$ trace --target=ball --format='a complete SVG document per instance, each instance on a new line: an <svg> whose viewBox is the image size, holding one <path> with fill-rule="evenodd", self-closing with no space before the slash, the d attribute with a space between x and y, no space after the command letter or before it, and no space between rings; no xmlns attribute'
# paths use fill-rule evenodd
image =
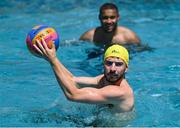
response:
<svg viewBox="0 0 180 128"><path fill-rule="evenodd" d="M33 45L37 43L36 40L39 40L42 44L42 42L41 38L42 40L42 36L47 44L48 48L52 48L52 46L53 42L54 42L56 50L58 49L59 45L59 36L55 29L46 25L39 25L34 27L33 27L29 33L27 34L26 41L27 46L30 52L34 55L38 57L40 57L39 53L38 52Z"/></svg>

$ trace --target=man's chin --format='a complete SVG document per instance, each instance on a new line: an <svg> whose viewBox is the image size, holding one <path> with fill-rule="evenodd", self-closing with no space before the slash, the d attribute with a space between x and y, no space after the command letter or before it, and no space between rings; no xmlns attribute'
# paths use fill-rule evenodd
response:
<svg viewBox="0 0 180 128"><path fill-rule="evenodd" d="M112 83L114 83L118 81L120 79L118 78L109 78L106 80Z"/></svg>
<svg viewBox="0 0 180 128"><path fill-rule="evenodd" d="M106 34L107 33L109 33L113 32L113 29L105 29Z"/></svg>

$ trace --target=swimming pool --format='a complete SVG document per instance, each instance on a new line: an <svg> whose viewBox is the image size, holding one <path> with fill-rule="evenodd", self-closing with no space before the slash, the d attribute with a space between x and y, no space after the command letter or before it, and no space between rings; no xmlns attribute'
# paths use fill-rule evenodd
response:
<svg viewBox="0 0 180 128"><path fill-rule="evenodd" d="M98 10L99 6L108 0L95 1L97 0L84 0L80 1L76 0L69 1L65 0L57 1L54 3L50 0L46 0L43 2L39 0L33 2L21 0L7 1L0 1L0 67L0 126L83 126L89 126L95 117L94 111L98 106L78 103L74 103L67 101L57 83L48 63L41 59L32 56L27 49L25 43L26 34L32 27L38 24L47 24L55 28L60 35L61 44L57 54L65 66L73 73L78 76L84 75L89 76L94 76L102 72L101 59L101 55L94 58L88 58L89 53L98 48L87 42L82 42L78 41L79 36L85 31L99 25L98 16ZM127 123L127 127L149 126L158 127L162 126L171 127L180 127L180 85L180 50L180 40L179 36L180 30L180 3L178 0L168 1L154 0L150 2L143 0L136 1L130 0L114 0L120 10L121 17L120 24L130 28L140 36L143 44L148 46L147 49L139 50L140 48L131 51L131 57L129 70L126 76L134 91L135 97L135 103L136 115L134 119Z"/></svg>

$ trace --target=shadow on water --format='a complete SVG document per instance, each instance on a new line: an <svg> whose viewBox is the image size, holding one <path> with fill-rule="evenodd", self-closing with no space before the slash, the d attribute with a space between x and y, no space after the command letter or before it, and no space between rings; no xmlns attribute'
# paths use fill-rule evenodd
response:
<svg viewBox="0 0 180 128"><path fill-rule="evenodd" d="M124 45L124 47L126 47L130 54L130 56L133 54L135 54L143 52L152 52L156 49L152 47L147 44L142 44L140 45ZM88 60L94 58L98 57L102 55L103 55L104 51L104 48L94 48L92 49L87 49L86 52L88 54L88 58L87 58ZM132 59L132 58L133 57L129 58Z"/></svg>
<svg viewBox="0 0 180 128"><path fill-rule="evenodd" d="M90 108L92 107L83 105L79 106L73 106L72 109L69 109L67 110L61 107L63 106L57 105L50 108L45 109L27 110L25 111L13 108L11 108L11 110L1 113L0 117L1 121L0 127L13 126L19 127L20 126L35 126L33 127L45 126L49 127L50 126L64 126L62 127L68 126L68 127L72 126L74 127L90 126L95 119L95 117L96 116L92 115L94 109L92 109ZM9 125L4 125L7 124Z"/></svg>
<svg viewBox="0 0 180 128"><path fill-rule="evenodd" d="M75 39L71 39L73 40L66 40L60 43L61 48L62 47L73 46L78 46L84 44L86 44L87 48L85 48L85 52L87 55L87 60L95 58L102 56L105 50L108 46L104 47L100 47L93 45L93 43L86 42L77 40ZM133 54L145 52L152 52L157 48L152 47L147 44L135 45L131 44L129 45L124 45L122 46L126 47L129 52L130 55ZM91 47L88 47L88 43L89 45Z"/></svg>
<svg viewBox="0 0 180 128"><path fill-rule="evenodd" d="M108 111L107 112L107 107L102 109L101 110L102 106L98 106L93 109L92 110L87 107L89 106L81 106L80 110L77 106L73 107L75 108L77 112L73 112L72 110L68 110L68 111L58 107L61 107L57 105L47 109L39 110L23 111L11 112L1 115L1 119L6 118L8 118L9 126L30 126L39 127L44 126L51 127L53 126L58 127L56 126L63 127L71 127L69 126L76 127L93 127L116 126L127 126L128 122L133 120L134 116L134 112L124 113L119 114L121 115L114 115ZM16 120L16 124L13 123L14 120ZM86 110L86 113L84 113L85 111Z"/></svg>
<svg viewBox="0 0 180 128"><path fill-rule="evenodd" d="M31 112L24 113L24 118L21 119L22 122L27 123L33 124L37 126L41 125L42 124L47 124L47 126L84 126L85 124L82 117L79 116L74 114L74 112L72 115L65 112L57 108L52 108L52 110L35 111L31 111Z"/></svg>

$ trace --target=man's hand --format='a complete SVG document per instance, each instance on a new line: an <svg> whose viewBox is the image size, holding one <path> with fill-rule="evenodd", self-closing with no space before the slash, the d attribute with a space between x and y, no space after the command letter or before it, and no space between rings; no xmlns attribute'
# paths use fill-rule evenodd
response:
<svg viewBox="0 0 180 128"><path fill-rule="evenodd" d="M53 63L54 60L55 62L56 56L56 51L55 46L53 41L52 46L52 48L50 48L52 49L48 48L47 44L44 39L43 37L42 40L41 38L42 43L38 40L36 40L36 44L33 45L37 51L38 51L41 56L42 57L51 63Z"/></svg>

